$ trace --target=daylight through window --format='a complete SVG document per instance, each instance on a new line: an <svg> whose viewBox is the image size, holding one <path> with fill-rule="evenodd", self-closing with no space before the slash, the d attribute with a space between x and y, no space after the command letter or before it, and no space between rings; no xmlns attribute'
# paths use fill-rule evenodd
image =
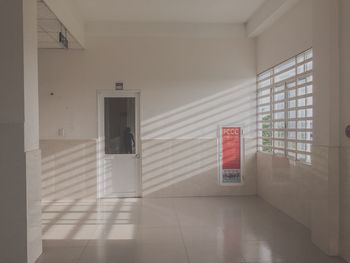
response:
<svg viewBox="0 0 350 263"><path fill-rule="evenodd" d="M258 151L287 157L307 163L311 163L311 153L313 136L312 132L313 124L313 55L312 48L297 56L292 58L281 64L258 75L257 80L257 98L258 130Z"/></svg>

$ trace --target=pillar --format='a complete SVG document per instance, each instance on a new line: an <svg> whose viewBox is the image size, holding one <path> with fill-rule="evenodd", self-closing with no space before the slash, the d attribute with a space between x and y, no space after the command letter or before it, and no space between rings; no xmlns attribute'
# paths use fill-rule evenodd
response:
<svg viewBox="0 0 350 263"><path fill-rule="evenodd" d="M41 156L39 147L38 110L38 83L37 60L37 27L36 0L0 0L0 30L1 34L0 49L0 169L0 205L1 209L0 224L0 262L13 263L33 263L42 252L41 235L40 182L40 170Z"/></svg>

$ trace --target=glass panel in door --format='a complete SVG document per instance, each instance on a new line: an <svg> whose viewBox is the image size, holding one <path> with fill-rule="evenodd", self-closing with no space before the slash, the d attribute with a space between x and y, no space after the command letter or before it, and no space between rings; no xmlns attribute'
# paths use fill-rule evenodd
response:
<svg viewBox="0 0 350 263"><path fill-rule="evenodd" d="M111 155L116 154L135 154L136 150L136 146L137 140L135 140L135 134L136 128L135 122L136 118L135 113L135 97L112 97L110 98L104 98L105 102L104 104L105 110L104 109L105 117L104 115L105 123L105 154Z"/></svg>

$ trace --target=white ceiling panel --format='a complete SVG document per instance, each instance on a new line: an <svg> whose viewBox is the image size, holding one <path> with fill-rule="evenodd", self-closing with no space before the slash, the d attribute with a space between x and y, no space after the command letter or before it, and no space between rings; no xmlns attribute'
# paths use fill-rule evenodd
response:
<svg viewBox="0 0 350 263"><path fill-rule="evenodd" d="M196 23L246 23L252 15L261 7L265 0L70 0L75 1L86 20L91 21L97 20L127 22L173 22Z"/></svg>

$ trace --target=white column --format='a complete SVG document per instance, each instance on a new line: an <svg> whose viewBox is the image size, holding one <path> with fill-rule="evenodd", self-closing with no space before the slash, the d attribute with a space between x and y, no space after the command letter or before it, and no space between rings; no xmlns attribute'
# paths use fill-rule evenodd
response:
<svg viewBox="0 0 350 263"><path fill-rule="evenodd" d="M340 181L339 164L340 147L339 134L339 116L340 112L339 101L340 103L339 94L340 90L339 79L339 0L313 0L313 39L314 61L314 132L313 167L314 174L313 183L315 187L313 188L311 204L311 224L312 238L313 242L329 255L339 255L339 225L340 213L339 208L340 198L339 179Z"/></svg>
<svg viewBox="0 0 350 263"><path fill-rule="evenodd" d="M41 160L38 139L38 89L37 56L36 0L1 0L0 5L0 31L2 35L0 43L0 129L0 202L1 211L0 222L0 245L1 249L0 262L15 263L33 263L42 251L41 239L40 184L40 166Z"/></svg>
<svg viewBox="0 0 350 263"><path fill-rule="evenodd" d="M350 21L350 1L346 0L341 0L340 13L341 11L340 39L341 43L340 44L341 51L340 55L341 63L341 97L341 115L340 129L341 143L341 184L341 207L340 220L341 224L340 229L341 255L350 263L350 184L350 138L347 138L345 131L346 127L350 124L350 105L349 101L350 95L350 33L349 29Z"/></svg>

